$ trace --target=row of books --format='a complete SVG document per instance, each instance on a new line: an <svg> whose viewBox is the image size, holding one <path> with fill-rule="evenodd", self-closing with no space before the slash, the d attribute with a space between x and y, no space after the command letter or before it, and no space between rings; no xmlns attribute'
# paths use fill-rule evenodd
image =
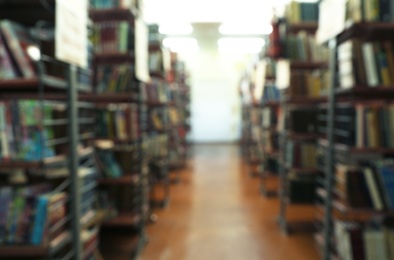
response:
<svg viewBox="0 0 394 260"><path fill-rule="evenodd" d="M167 126L168 118L168 109L166 108L156 108L151 110L150 111L150 118L149 127L148 125L149 130L155 130L159 131L164 130L168 130L168 124Z"/></svg>
<svg viewBox="0 0 394 260"><path fill-rule="evenodd" d="M95 23L92 30L91 41L94 47L94 51L97 53L109 53L113 52L120 53L124 53L129 52L134 50L134 32L132 27L129 22L123 21L118 22L109 22Z"/></svg>
<svg viewBox="0 0 394 260"><path fill-rule="evenodd" d="M121 105L113 105L103 109L97 109L97 116L96 133L98 138L113 138L126 140L127 139L135 139L139 138L140 134L139 128L138 113L139 112L137 104L123 104Z"/></svg>
<svg viewBox="0 0 394 260"><path fill-rule="evenodd" d="M142 89L142 94L141 92L142 98L143 100L151 102L166 103L169 99L170 101L170 95L167 83L160 81L155 80L148 84L147 84L145 88Z"/></svg>
<svg viewBox="0 0 394 260"><path fill-rule="evenodd" d="M95 210L96 200L96 193L97 181L98 173L96 168L94 167L90 168L86 167L79 167L78 171L79 181L79 189L81 192L81 216L85 216L87 213Z"/></svg>
<svg viewBox="0 0 394 260"><path fill-rule="evenodd" d="M39 160L54 156L56 152L54 140L65 137L66 133L64 127L58 125L54 125L55 120L65 118L65 107L61 106L56 107L48 103L43 103L37 100L28 100L23 99L19 100L12 100L0 102L0 126L1 160L19 160L30 161Z"/></svg>
<svg viewBox="0 0 394 260"><path fill-rule="evenodd" d="M28 52L27 51L28 47L37 47L37 46L29 30L23 26L10 20L2 20L0 23L0 63L1 67L0 74L0 79L12 79L20 77L30 78L36 76L36 69Z"/></svg>
<svg viewBox="0 0 394 260"><path fill-rule="evenodd" d="M394 181L393 177L394 169L394 161L391 159L386 159L363 165L363 164L355 166L347 165L337 165L336 170L336 187L339 199L347 206L351 208L361 208L379 210L394 210Z"/></svg>
<svg viewBox="0 0 394 260"><path fill-rule="evenodd" d="M317 22L319 17L319 6L317 3L313 3L301 2L292 1L289 5L287 5L286 11L286 15L287 21L291 24L295 24L303 22Z"/></svg>
<svg viewBox="0 0 394 260"><path fill-rule="evenodd" d="M281 93L279 89L278 89L276 85L265 85L263 89L263 94L261 97L261 103L264 104L268 102L275 101L280 101L281 97Z"/></svg>
<svg viewBox="0 0 394 260"><path fill-rule="evenodd" d="M93 8L101 9L108 8L116 7L125 8L129 8L135 6L137 2L137 0L90 0L90 3Z"/></svg>
<svg viewBox="0 0 394 260"><path fill-rule="evenodd" d="M271 78L275 78L276 76L276 61L271 60L267 60L267 62L265 64L265 76L267 79Z"/></svg>
<svg viewBox="0 0 394 260"><path fill-rule="evenodd" d="M47 183L32 185L26 187L16 188L6 186L0 187L0 245L39 245L46 244L53 239L65 231L66 227L62 226L51 233L51 228L60 224L67 214L66 205L67 197L67 193L51 193L52 187Z"/></svg>
<svg viewBox="0 0 394 260"><path fill-rule="evenodd" d="M348 21L357 22L365 21L370 22L390 22L394 21L394 5L391 1L381 0L351 0L347 2L346 9L347 19Z"/></svg>
<svg viewBox="0 0 394 260"><path fill-rule="evenodd" d="M394 141L391 135L392 131L394 128L394 104L387 104L381 103L377 105L375 104L370 105L368 104L356 104L356 106L347 106L337 107L336 125L335 133L336 141L340 143L359 148L394 148Z"/></svg>
<svg viewBox="0 0 394 260"><path fill-rule="evenodd" d="M162 75L163 77L165 72L164 69L163 51L160 48L159 50L151 51L149 52L148 63L149 71L152 73L157 73Z"/></svg>
<svg viewBox="0 0 394 260"><path fill-rule="evenodd" d="M341 88L350 88L359 85L372 87L381 85L386 86L390 86L394 85L394 47L393 42L389 41L377 42L363 42L359 40L350 40L338 46L339 76Z"/></svg>
<svg viewBox="0 0 394 260"><path fill-rule="evenodd" d="M146 151L148 156L152 158L162 157L166 157L167 156L169 151L168 146L168 144L169 138L167 134L156 134L158 135L153 135L149 137L147 144Z"/></svg>
<svg viewBox="0 0 394 260"><path fill-rule="evenodd" d="M136 89L138 85L135 80L134 73L134 67L129 64L122 64L118 66L102 65L97 66L97 70L96 75L97 84L96 89L97 93L115 93L130 92Z"/></svg>
<svg viewBox="0 0 394 260"><path fill-rule="evenodd" d="M35 29L31 29L13 21L7 20L1 20L0 25L0 80L8 80L18 78L32 78L37 76L37 69L35 63L37 57L33 56L38 46L37 41L34 36L36 34ZM65 73L64 68L48 62L45 62L44 67L44 73L59 78L65 78ZM47 41L41 41L41 54L47 55L51 57L55 57L55 50L53 42ZM90 72L78 67L77 74L78 83L89 84L91 81L91 77ZM87 62L89 66L91 65L93 48L90 42L88 40L87 49ZM47 29L46 34L49 35L54 35L54 29Z"/></svg>
<svg viewBox="0 0 394 260"><path fill-rule="evenodd" d="M316 156L317 152L317 148L315 143L297 142L290 140L286 144L286 161L290 167L297 168L317 169L317 158Z"/></svg>
<svg viewBox="0 0 394 260"><path fill-rule="evenodd" d="M289 192L288 196L291 203L303 203L312 204L315 202L316 188L318 187L317 182L316 176L310 175L301 174L298 172L293 170L288 172L288 180L289 184L288 191Z"/></svg>
<svg viewBox="0 0 394 260"><path fill-rule="evenodd" d="M394 255L394 232L393 221L391 218L387 218L382 220L373 220L369 223L356 222L336 220L334 222L334 235L336 242L338 255L340 259L359 260L370 260L375 259L390 260Z"/></svg>
<svg viewBox="0 0 394 260"><path fill-rule="evenodd" d="M328 59L328 51L327 47L317 44L316 40L314 35L311 35L304 31L300 31L300 32L294 35L288 35L285 40L286 57L293 61L316 62L326 62Z"/></svg>
<svg viewBox="0 0 394 260"><path fill-rule="evenodd" d="M326 93L327 87L327 81L328 73L318 70L316 71L292 71L290 77L290 87L286 90L286 94L291 97L317 97L321 96Z"/></svg>

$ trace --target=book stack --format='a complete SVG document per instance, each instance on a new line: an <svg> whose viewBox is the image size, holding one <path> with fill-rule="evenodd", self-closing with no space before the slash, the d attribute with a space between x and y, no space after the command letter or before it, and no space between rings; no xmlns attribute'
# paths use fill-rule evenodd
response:
<svg viewBox="0 0 394 260"><path fill-rule="evenodd" d="M162 103L160 104L166 103L169 99L169 93L167 83L162 81L157 80L155 80L150 83L151 84L147 84L143 94L144 95L143 100L150 103Z"/></svg>
<svg viewBox="0 0 394 260"><path fill-rule="evenodd" d="M274 85L267 85L269 84L265 85L263 90L263 94L261 98L261 103L264 104L268 102L273 102L271 101L279 102L281 98L281 94L279 89Z"/></svg>
<svg viewBox="0 0 394 260"><path fill-rule="evenodd" d="M334 225L334 232L338 247L338 256L342 259L391 259L391 256L394 254L393 249L394 244L393 240L394 236L394 230L391 218L386 218L382 220L374 220L369 223L353 222L339 220L335 220Z"/></svg>
<svg viewBox="0 0 394 260"><path fill-rule="evenodd" d="M25 187L15 188L7 186L0 187L0 245L45 245L65 232L65 224L64 220L67 216L67 211L66 207L67 193L50 193L52 186L44 182L43 184L31 185Z"/></svg>
<svg viewBox="0 0 394 260"><path fill-rule="evenodd" d="M134 140L139 138L140 136L138 117L138 104L118 104L116 105L114 104L106 108L97 110L97 118L96 133L98 138L109 138L123 140Z"/></svg>
<svg viewBox="0 0 394 260"><path fill-rule="evenodd" d="M393 41L365 42L355 39L346 41L338 47L339 79L340 87L344 89L359 86L366 86L370 87L383 86L394 86L394 56Z"/></svg>
<svg viewBox="0 0 394 260"><path fill-rule="evenodd" d="M132 65L126 64L122 64L118 66L103 65L101 64L97 66L97 84L96 89L97 93L120 93L125 92L129 93L134 90L138 89L138 86L134 76L134 69Z"/></svg>
<svg viewBox="0 0 394 260"><path fill-rule="evenodd" d="M66 133L60 129L60 127L53 124L56 120L64 120L65 106L55 106L49 103L42 105L41 101L37 100L28 100L24 99L16 100L11 100L0 102L0 131L1 153L1 161L10 160L33 161L41 160L45 158L52 157L57 153L58 147L65 143L55 141L65 137Z"/></svg>
<svg viewBox="0 0 394 260"><path fill-rule="evenodd" d="M96 198L97 175L96 169L94 168L90 168L80 167L79 170L78 175L80 179L79 183L80 185L79 189L77 190L81 191L81 216L83 216L95 210Z"/></svg>
<svg viewBox="0 0 394 260"><path fill-rule="evenodd" d="M149 140L147 148L147 154L152 158L162 158L167 156L168 154L168 139L169 139L167 134L159 134L150 137Z"/></svg>
<svg viewBox="0 0 394 260"><path fill-rule="evenodd" d="M318 70L315 71L292 71L290 77L290 81L291 87L287 90L286 94L290 97L320 97L324 93L326 93L327 87L326 82L327 84L326 78L327 76L325 72Z"/></svg>
<svg viewBox="0 0 394 260"><path fill-rule="evenodd" d="M394 125L394 106L390 103L381 102L377 104L360 103L340 106L337 107L338 117L336 117L335 136L337 142L343 144L353 147L360 148L394 148L394 144L390 133Z"/></svg>
<svg viewBox="0 0 394 260"><path fill-rule="evenodd" d="M394 18L394 3L390 1L384 0L362 0L364 1L356 0L351 0L347 2L346 11L347 17L347 21L352 22L352 23L365 21L366 22L393 22Z"/></svg>
<svg viewBox="0 0 394 260"><path fill-rule="evenodd" d="M328 59L328 49L325 47L316 43L316 40L314 35L309 34L305 31L301 31L296 34L290 34L286 37L285 41L286 51L286 57L292 61L313 62L326 62Z"/></svg>
<svg viewBox="0 0 394 260"><path fill-rule="evenodd" d="M91 38L90 38L93 44L95 53L101 53L99 54L108 53L125 53L129 52L134 49L134 34L133 27L131 27L129 22L125 21L105 21L107 22L95 23L92 30L93 32Z"/></svg>
<svg viewBox="0 0 394 260"><path fill-rule="evenodd" d="M391 212L394 208L394 193L392 175L394 171L394 161L390 159L385 159L363 165L358 165L352 166L339 164L336 168L336 188L339 201L348 208L354 208L371 209L379 211L386 210Z"/></svg>
<svg viewBox="0 0 394 260"><path fill-rule="evenodd" d="M317 150L315 143L297 142L291 140L287 142L286 153L286 161L289 167L295 168L312 169L317 169L317 160L316 156Z"/></svg>
<svg viewBox="0 0 394 260"><path fill-rule="evenodd" d="M318 21L319 13L319 7L317 3L308 3L304 2L304 3L293 1L287 6L286 11L286 17L289 23L291 24L295 24L303 22L316 22Z"/></svg>
<svg viewBox="0 0 394 260"><path fill-rule="evenodd" d="M3 80L19 78L31 78L37 76L37 72L33 62L27 51L28 47L37 47L36 43L31 35L31 31L18 23L8 20L2 20L0 23L0 63L1 67L0 74L0 80Z"/></svg>

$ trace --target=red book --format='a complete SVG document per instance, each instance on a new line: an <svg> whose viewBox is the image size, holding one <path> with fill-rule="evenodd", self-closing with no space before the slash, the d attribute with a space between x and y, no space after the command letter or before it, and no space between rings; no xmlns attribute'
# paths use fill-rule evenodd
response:
<svg viewBox="0 0 394 260"><path fill-rule="evenodd" d="M36 75L32 61L28 55L27 50L30 47L37 47L37 45L29 34L28 30L23 26L11 21L7 20L3 20L0 24L0 31L2 34L10 52L12 58L13 58L20 75L27 78L33 77Z"/></svg>

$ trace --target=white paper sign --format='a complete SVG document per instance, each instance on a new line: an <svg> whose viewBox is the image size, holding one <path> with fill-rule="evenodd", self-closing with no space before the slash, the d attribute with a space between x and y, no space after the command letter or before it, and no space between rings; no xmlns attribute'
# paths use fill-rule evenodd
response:
<svg viewBox="0 0 394 260"><path fill-rule="evenodd" d="M337 36L341 32L345 29L346 21L346 0L323 0L319 6L319 21L318 30L316 35L317 39L317 42L321 44Z"/></svg>
<svg viewBox="0 0 394 260"><path fill-rule="evenodd" d="M139 80L143 82L147 82L150 80L148 60L149 59L148 38L148 30L147 26L141 18L135 20L135 62L136 76Z"/></svg>
<svg viewBox="0 0 394 260"><path fill-rule="evenodd" d="M56 0L56 16L55 55L57 59L69 63L82 67L87 67L87 0Z"/></svg>
<svg viewBox="0 0 394 260"><path fill-rule="evenodd" d="M279 60L277 63L276 77L277 83L276 81L278 89L284 89L289 87L290 85L290 64L289 60Z"/></svg>
<svg viewBox="0 0 394 260"><path fill-rule="evenodd" d="M259 61L259 63L257 65L255 76L255 80L254 99L258 102L260 102L262 95L263 97L263 92L265 84L266 70L266 61L262 60L264 61Z"/></svg>

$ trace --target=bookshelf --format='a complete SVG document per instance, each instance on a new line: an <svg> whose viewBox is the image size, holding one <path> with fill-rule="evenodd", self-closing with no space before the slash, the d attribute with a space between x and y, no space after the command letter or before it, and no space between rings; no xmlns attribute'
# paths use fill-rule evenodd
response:
<svg viewBox="0 0 394 260"><path fill-rule="evenodd" d="M371 72L365 72L366 79L359 76L361 71L368 69L365 65L368 61L368 42L378 46L383 59L391 59L390 50L383 47L385 42L393 42L392 33L394 29L392 22L384 22L378 18L373 21L366 16L355 17L356 12L364 12L361 7L350 11L345 25L334 35L328 37L324 43L330 47L330 59L331 85L329 89L328 102L325 112L326 139L320 141L321 154L325 156L325 163L323 169L325 170L324 187L318 190L323 214L320 219L321 223L319 231L315 236L318 241L320 251L323 259L342 258L345 254L352 255L354 260L367 255L372 257L385 258L385 255L377 256L372 245L379 239L379 251L384 252L389 249L385 246L387 242L382 232L389 232L392 213L390 206L386 204L382 207L376 199L386 193L387 180L383 180L378 185L376 181L390 162L388 158L392 158L392 150L388 142L371 143L370 127L354 126L358 122L368 121L360 115L367 113L360 112L361 107L372 111L379 110L381 114L388 114L387 110L390 106L392 83L382 79L385 64L376 64L372 68L377 70L380 75L379 80L371 81ZM346 61L346 46L351 46L348 51L349 57L354 57L360 66L352 63L351 81L347 83L341 71ZM355 196L371 198L371 186L374 182L382 191L370 203L354 201ZM373 126L380 129L374 135L382 139L386 138L385 128L390 126L390 121L379 121ZM353 195L349 189L342 189L342 177L359 189L359 193ZM350 133L353 125L355 131L345 138L341 138L340 133ZM355 54L359 44L364 51L360 54ZM364 130L369 136L364 139L359 137ZM343 113L352 109L356 109L355 113L349 114ZM348 249L340 245L344 243L349 243ZM382 8L383 1L377 1L378 6ZM359 239L359 244L354 243L354 239ZM354 177L354 172L359 172L358 176ZM376 228L371 229L371 221ZM322 23L322 31L324 34L324 23ZM349 127L343 128L345 122ZM343 118L342 123L337 118ZM362 190L363 185L368 187ZM351 236L353 240L349 242Z"/></svg>
<svg viewBox="0 0 394 260"><path fill-rule="evenodd" d="M191 130L191 123L190 119L191 115L191 82L190 84L191 79L188 71L187 70L185 62L180 59L176 53L170 53L170 61L169 70L167 74L167 80L169 84L169 98L168 102L170 131L169 132L169 166L171 177L171 183L179 183L181 179L180 179L182 170L187 166L187 162L189 151L189 145L188 136Z"/></svg>
<svg viewBox="0 0 394 260"><path fill-rule="evenodd" d="M241 150L245 161L250 168L250 175L253 177L258 177L260 182L260 190L262 194L267 197L272 197L277 195L278 187L278 161L279 157L278 136L278 117L280 113L280 94L276 85L276 61L263 54L263 58L260 58L250 65L250 69L245 71L240 84L240 89L242 105L242 127Z"/></svg>
<svg viewBox="0 0 394 260"><path fill-rule="evenodd" d="M315 36L318 26L317 22L319 15L317 3L302 3L293 1L287 6L284 18L273 18L273 32L270 36L270 43L267 54L277 62L276 79L278 86L281 90L281 98L279 104L281 113L278 120L279 172L280 185L279 190L279 207L278 224L283 233L287 234L295 232L314 232L315 221L312 214L308 218L305 213L302 219L293 217L293 209L305 212L313 211L316 198L315 190L318 186L318 180L322 178L316 156L319 138L323 136L318 130L318 109L323 104L327 103L325 79L328 77L327 68L328 50L318 45Z"/></svg>
<svg viewBox="0 0 394 260"><path fill-rule="evenodd" d="M81 99L94 103L95 119L95 136L90 142L95 148L95 160L101 173L98 183L99 206L104 212L101 221L101 226L99 234L100 250L105 259L115 257L119 254L127 255L133 259L137 257L148 239L145 233L145 225L149 219L150 210L149 199L150 186L149 177L149 148L152 143L149 126L149 105L144 94L148 86L145 79L137 71L142 70L138 55L144 55L138 52L138 37L144 37L139 30L140 17L138 8L134 5L126 6L102 5L105 1L93 1L88 13L92 23L92 33L91 38L94 50L93 67L94 74L93 81L94 89L93 93L81 95Z"/></svg>
<svg viewBox="0 0 394 260"><path fill-rule="evenodd" d="M347 11L348 15L342 19L347 22L334 34L326 38L324 43L330 47L330 83L327 106L322 109L325 121L322 132L326 137L319 141L322 168L325 173L321 188L317 192L319 197L321 212L318 231L315 235L316 243L323 259L342 259L347 256L353 259L379 258L386 259L391 252L392 244L388 239L390 233L392 214L392 208L384 198L385 194L390 194L391 188L387 186L388 180L383 177L383 173L391 166L392 150L386 129L390 127L391 120L389 112L393 96L391 79L384 79L384 69L388 69L388 64L368 62L368 52L371 44L375 46L372 53L376 54L377 59L392 59L391 48L384 47L386 42L392 43L393 39L391 35L394 29L392 22L385 22L379 16L372 19L368 18L367 7L362 6ZM352 70L348 81L342 71L348 58L354 58L356 62L350 63ZM371 71L367 71L366 63L373 64L372 69L379 76L378 80L371 78ZM371 124L370 119L374 118L374 111L381 113L381 117L377 118L375 124ZM323 1L320 5L329 5L331 1ZM355 185L366 188L360 189L353 189ZM355 120L348 120L352 112ZM371 142L373 137L380 139L375 142ZM325 34L323 21L321 33ZM348 183L348 187L343 186L344 180ZM365 71L365 78L361 77L362 71ZM378 6L382 7L383 2L378 2ZM366 134L365 138L361 138L361 134ZM375 195L371 194L375 186ZM343 247L343 243L348 243L347 247ZM327 10L328 15L333 10ZM376 132L371 136L371 130ZM357 201L362 197L364 201ZM361 48L361 53L356 52ZM367 0L366 5L371 3Z"/></svg>
<svg viewBox="0 0 394 260"><path fill-rule="evenodd" d="M51 50L56 43L52 33L56 28L53 23L55 7L53 1L49 1L46 9L40 1L1 1L0 6L3 14L1 18L10 19L1 21L0 46L3 57L0 72L0 93L2 120L2 138L0 170L4 173L1 178L1 210L2 220L1 229L5 231L1 236L0 257L6 259L19 259L28 257L38 259L81 259L89 257L97 251L97 228L93 226L82 228L81 222L89 219L94 209L94 203L91 194L95 192L97 171L93 162L93 150L86 141L91 134L92 121L91 114L92 105L78 100L78 94L91 92L90 69L82 69L56 58ZM29 56L20 46L22 41L28 42L41 56ZM17 58L17 53L22 53L24 61ZM12 37L11 31L18 33ZM30 68L21 66L21 62ZM9 45L14 38L14 45ZM48 231L43 230L48 225ZM20 37L22 32L25 38ZM30 220L32 225L27 225Z"/></svg>

